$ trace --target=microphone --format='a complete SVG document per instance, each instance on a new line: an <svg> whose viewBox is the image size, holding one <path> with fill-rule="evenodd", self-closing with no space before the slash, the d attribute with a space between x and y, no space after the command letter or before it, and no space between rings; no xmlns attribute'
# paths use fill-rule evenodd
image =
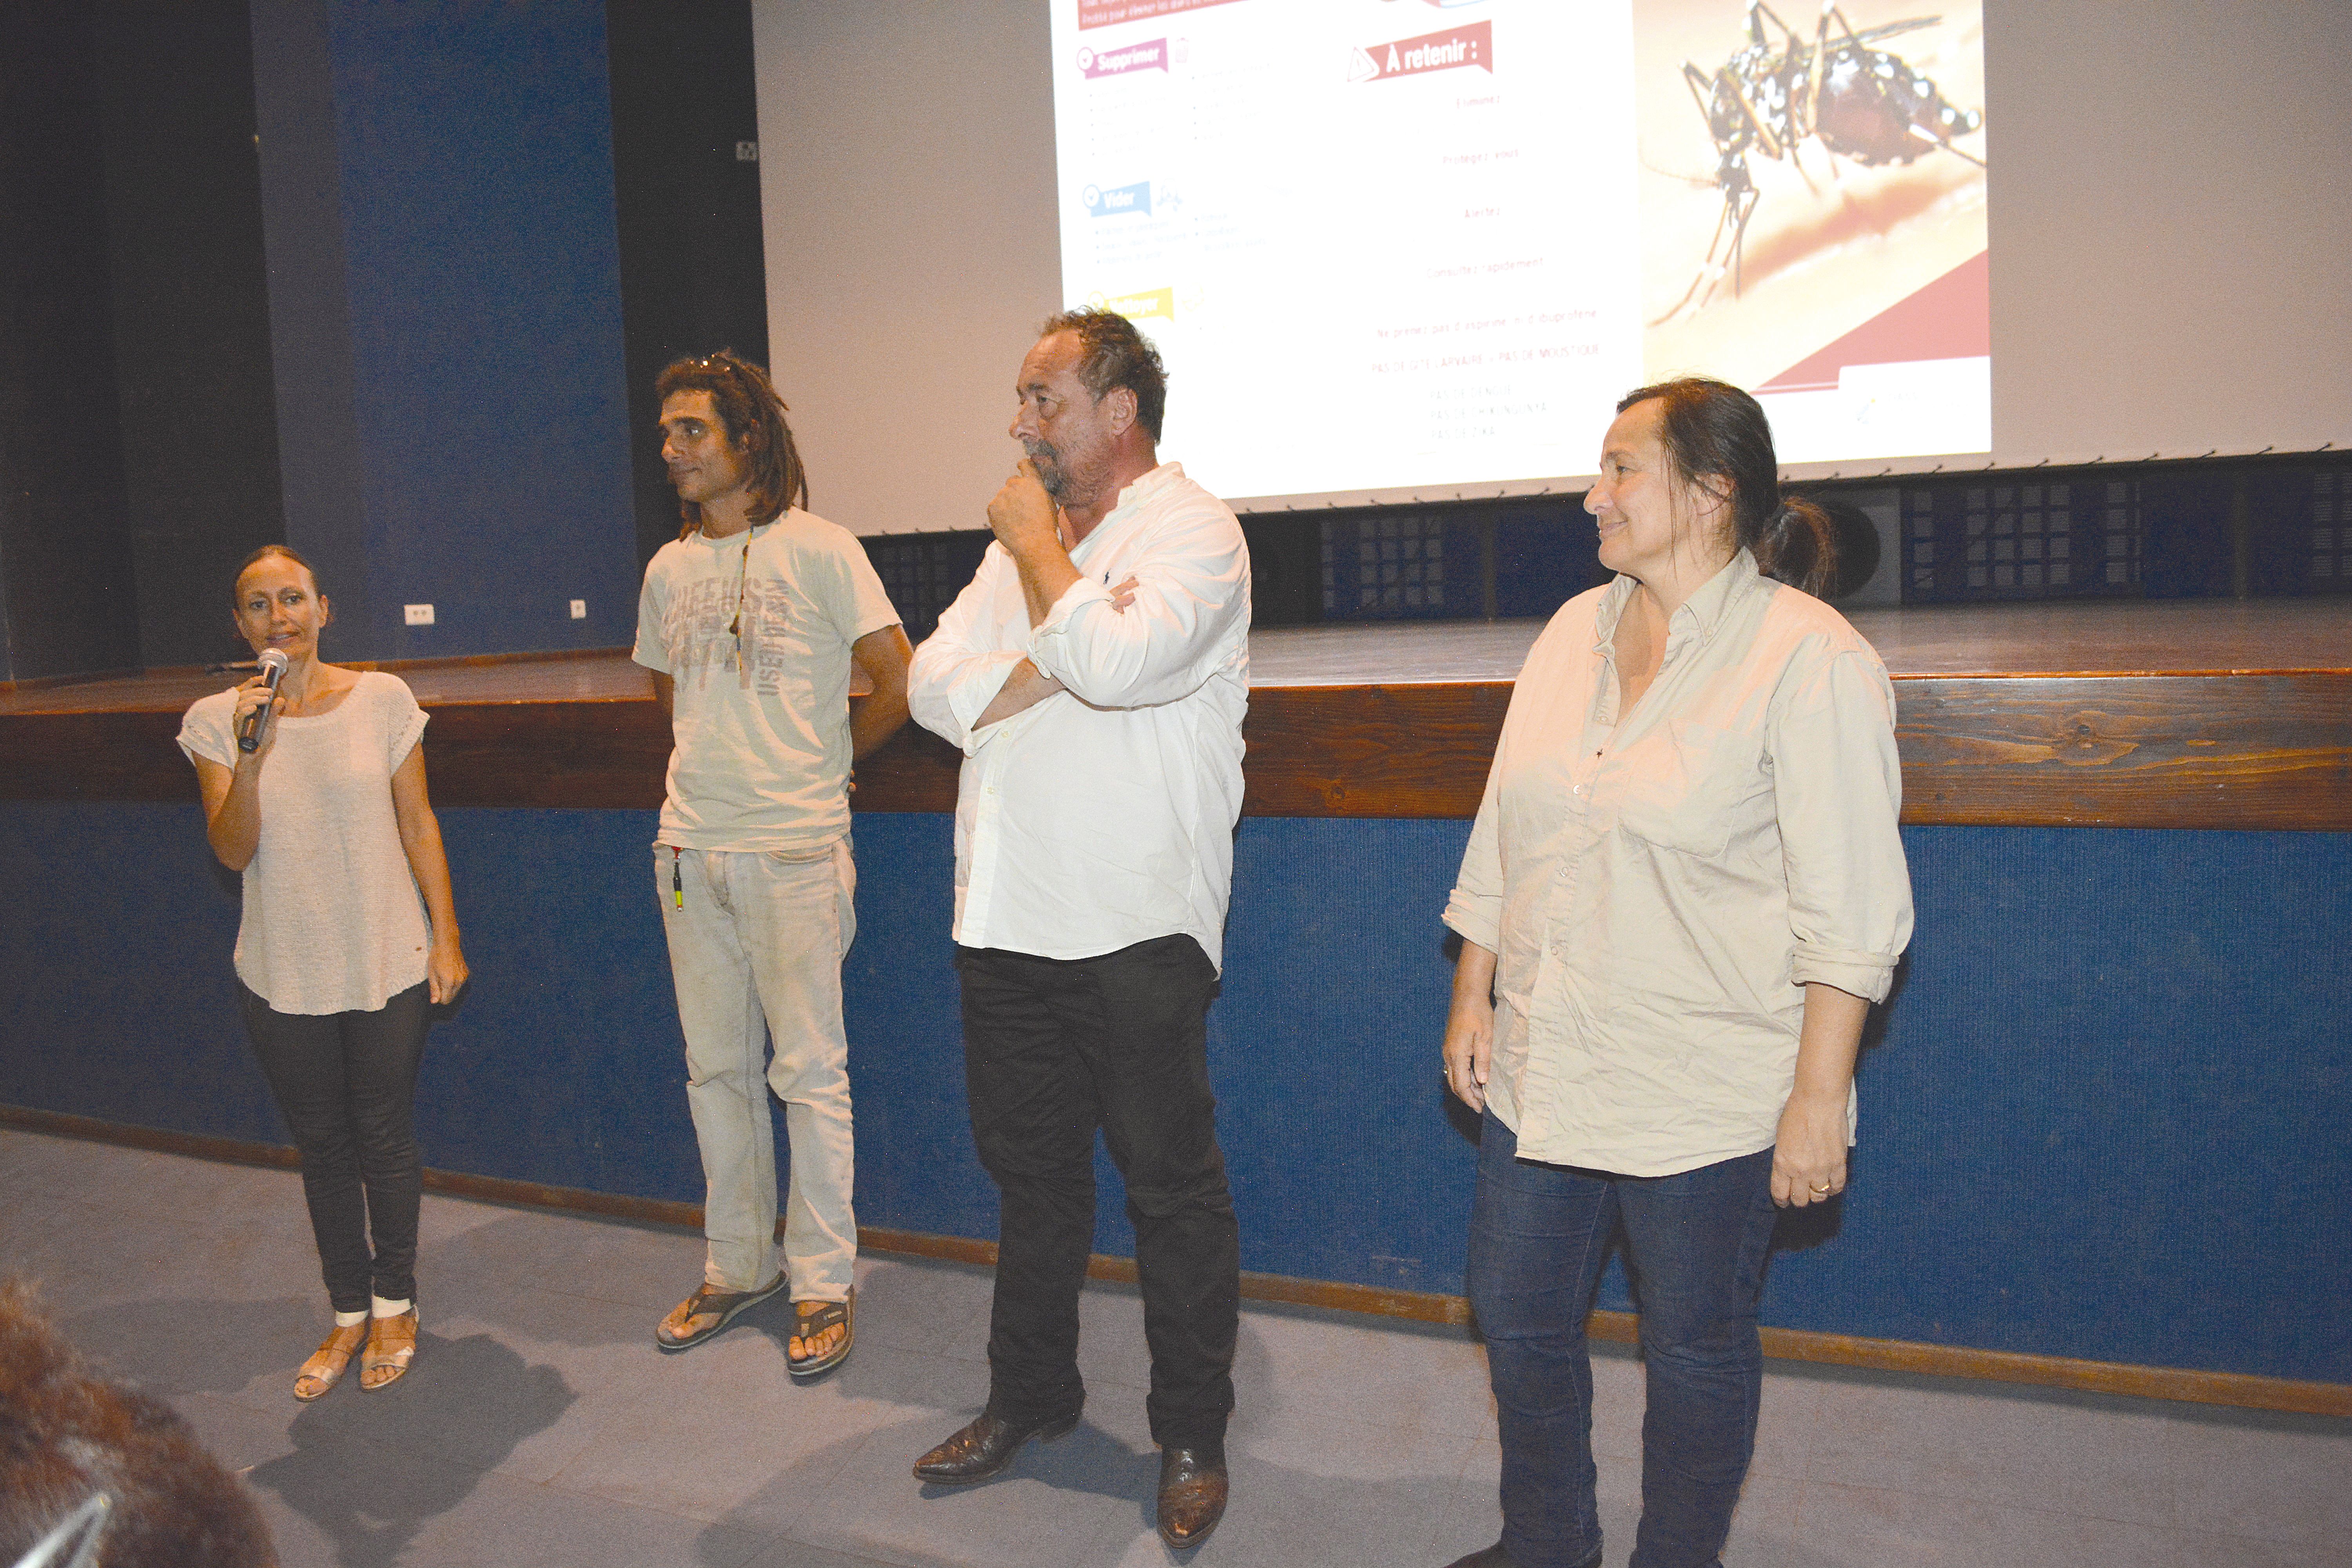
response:
<svg viewBox="0 0 2352 1568"><path fill-rule="evenodd" d="M268 648L258 655L257 667L263 679L265 689L272 698L248 713L239 727L237 742L241 752L250 753L257 750L269 716L273 710L275 692L290 662L287 655L278 648Z"/></svg>

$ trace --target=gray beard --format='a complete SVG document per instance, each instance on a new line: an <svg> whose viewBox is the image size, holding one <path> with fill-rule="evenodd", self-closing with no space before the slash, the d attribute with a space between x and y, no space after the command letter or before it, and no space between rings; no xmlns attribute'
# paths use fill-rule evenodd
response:
<svg viewBox="0 0 2352 1568"><path fill-rule="evenodd" d="M1024 450L1035 471L1042 488L1056 501L1061 500L1067 487L1067 477L1058 465L1057 455L1050 446L1043 443L1024 445Z"/></svg>

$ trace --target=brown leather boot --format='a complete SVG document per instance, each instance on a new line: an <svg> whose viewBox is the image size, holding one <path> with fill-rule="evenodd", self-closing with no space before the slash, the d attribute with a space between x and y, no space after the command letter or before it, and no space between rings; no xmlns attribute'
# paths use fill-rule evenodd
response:
<svg viewBox="0 0 2352 1568"><path fill-rule="evenodd" d="M1157 1502L1157 1533L1169 1547L1182 1551L1198 1545L1214 1530L1223 1515L1229 1496L1229 1476L1222 1451L1171 1446L1163 1449Z"/></svg>
<svg viewBox="0 0 2352 1568"><path fill-rule="evenodd" d="M934 1485L968 1485L994 1478L1010 1468L1020 1447L1033 1438L1050 1441L1066 1435L1076 1427L1080 1413L1037 1421L1010 1421L990 1409L923 1455L912 1468L915 1478Z"/></svg>

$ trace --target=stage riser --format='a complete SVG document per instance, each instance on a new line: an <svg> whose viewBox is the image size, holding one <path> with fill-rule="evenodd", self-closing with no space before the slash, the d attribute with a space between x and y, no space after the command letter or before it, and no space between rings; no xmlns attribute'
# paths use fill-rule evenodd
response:
<svg viewBox="0 0 2352 1568"><path fill-rule="evenodd" d="M2299 674L1897 679L1907 824L2352 831L2352 672ZM1509 682L1262 688L1253 692L1247 731L1245 813L1283 817L1460 818L1474 816L1510 692ZM667 725L650 700L535 700L432 705L427 752L436 802L454 805L624 809L658 806L669 742ZM191 798L193 778L173 743L176 712L0 713L0 800L176 800ZM855 804L862 813L945 813L954 809L958 752L912 726L858 768Z"/></svg>
<svg viewBox="0 0 2352 1568"><path fill-rule="evenodd" d="M1787 1226L1768 1292L1767 1321L1791 1331L2331 1383L2352 1384L2352 1344L2337 1310L2351 1239L2352 1140L2339 1113L2344 997L2352 994L2352 834L1909 828L1920 936L1862 1071L1863 1126L1853 1193L1839 1208ZM1467 828L1463 821L1255 817L1241 826L1225 987L1213 1016L1213 1064L1249 1270L1390 1290L1459 1293L1473 1151L1433 1071L1448 973L1437 916ZM434 1037L420 1097L427 1163L500 1179L688 1203L700 1190L651 870L649 812L443 808L477 985ZM194 805L19 803L0 806L0 845L20 895L1 905L0 1102L209 1136L279 1142L284 1135L236 1022L229 968L236 891L209 864ZM865 1224L938 1236L992 1236L994 1197L971 1151L949 939L950 824L940 814L869 814L857 824L860 934L846 968ZM1097 1251L1131 1253L1115 1173L1104 1168ZM1600 1305L1631 1305L1613 1269Z"/></svg>

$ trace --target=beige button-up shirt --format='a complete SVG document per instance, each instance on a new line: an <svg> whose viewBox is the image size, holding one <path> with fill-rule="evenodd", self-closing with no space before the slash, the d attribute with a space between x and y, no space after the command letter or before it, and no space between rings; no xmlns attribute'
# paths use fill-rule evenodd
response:
<svg viewBox="0 0 2352 1568"><path fill-rule="evenodd" d="M1445 923L1498 955L1495 1051L1486 1097L1528 1159L1636 1175L1667 1175L1770 1148L1793 1081L1805 984L1817 981L1878 1002L1913 929L1910 888L1897 824L1901 793L1891 686L1874 650L1827 604L1761 576L1745 550L1672 616L1661 671L1631 713L1621 713L1612 635L1634 581L1623 577L1564 605L1535 645L1518 678Z"/></svg>

